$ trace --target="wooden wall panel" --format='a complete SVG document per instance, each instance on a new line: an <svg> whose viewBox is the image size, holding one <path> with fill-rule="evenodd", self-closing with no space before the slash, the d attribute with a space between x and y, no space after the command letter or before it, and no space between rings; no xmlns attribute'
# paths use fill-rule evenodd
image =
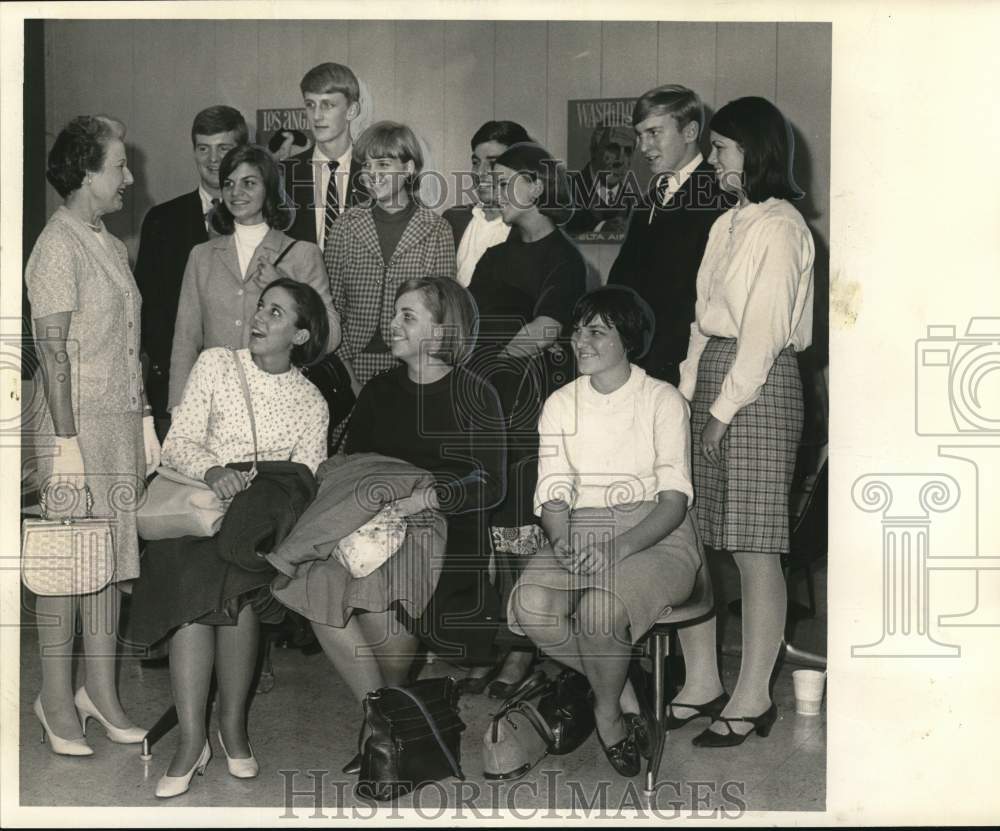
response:
<svg viewBox="0 0 1000 831"><path fill-rule="evenodd" d="M430 170L441 168L444 151L444 103L446 92L444 82L444 23L439 21L402 21L397 23L396 63L396 109L389 117L407 124L413 129L424 144L425 167ZM421 188L421 196L433 204L438 197L437 188Z"/></svg>
<svg viewBox="0 0 1000 831"><path fill-rule="evenodd" d="M716 109L734 98L750 95L761 95L773 101L775 96L777 51L777 25L770 23L719 23L716 58L717 81L714 105Z"/></svg>
<svg viewBox="0 0 1000 831"><path fill-rule="evenodd" d="M189 140L190 119L201 107L224 102L241 109L253 125L258 107L298 105L300 76L311 66L328 59L349 64L367 85L371 95L359 127L386 117L410 122L428 143L431 164L448 171L467 167L468 141L475 128L489 118L515 119L559 157L566 153L566 101L571 98L636 95L659 83L683 83L695 89L712 109L739 95L760 94L775 100L793 122L799 144L796 175L809 196L802 206L820 240L828 236L831 40L828 24L520 21L192 21L50 21L45 26L47 143L70 117L82 112L109 112L125 119L136 182L123 211L108 221L134 252L140 223L148 207L196 186ZM603 277L616 256L615 246L581 246L588 259ZM53 211L59 198L47 187L47 205Z"/></svg>
<svg viewBox="0 0 1000 831"><path fill-rule="evenodd" d="M134 24L134 39L136 59L133 70L135 94L134 107L135 121L129 127L130 136L134 137L136 151L134 197L136 235L148 207L195 188L198 181L192 157L190 127L196 113L207 106L228 102L218 96L214 81L218 63L215 24L207 21L174 21L166 33L157 21L136 20ZM186 90L175 106L164 106L164 90ZM184 43L185 60L177 60L177 49Z"/></svg>
<svg viewBox="0 0 1000 831"><path fill-rule="evenodd" d="M658 49L657 84L681 84L695 91L709 108L715 105L716 83L717 24L698 22L661 22L658 26Z"/></svg>
<svg viewBox="0 0 1000 831"><path fill-rule="evenodd" d="M444 205L449 206L465 201L458 191L471 185L468 177L455 177L455 172L470 171L470 139L478 128L493 117L494 64L493 60L494 26L492 22L449 21L445 23L444 114L444 145L440 173L446 178L446 187Z"/></svg>
<svg viewBox="0 0 1000 831"><path fill-rule="evenodd" d="M598 22L577 23L573 22L550 22L548 43L547 128L544 145L559 158L565 158L567 134L567 101L572 99L601 97L601 76L602 24Z"/></svg>
<svg viewBox="0 0 1000 831"><path fill-rule="evenodd" d="M637 97L647 90L657 85L658 41L658 25L654 22L604 22L602 29L601 97ZM621 246L617 243L587 245L588 253L592 253L602 279L605 280Z"/></svg>
<svg viewBox="0 0 1000 831"><path fill-rule="evenodd" d="M215 100L211 103L226 103L242 111L251 127L256 122L255 112L260 103L260 55L262 48L267 49L266 36L262 45L261 27L266 26L268 22L246 21L215 21ZM201 79L202 88L210 87L205 83L206 79Z"/></svg>
<svg viewBox="0 0 1000 831"><path fill-rule="evenodd" d="M396 65L392 57L395 53L396 43L396 21L350 21L348 31L348 64L369 91L371 101L362 103L362 115L353 133L356 138L365 126L377 120L389 118L396 110Z"/></svg>
<svg viewBox="0 0 1000 831"><path fill-rule="evenodd" d="M548 126L545 147L558 158L565 159L567 146L567 101L572 99L601 97L602 23L589 23L551 22L549 26L548 61ZM600 282L602 261L599 245L581 245L581 249L588 263L588 284L592 286Z"/></svg>
<svg viewBox="0 0 1000 831"><path fill-rule="evenodd" d="M813 228L825 241L829 242L829 217L826 207L829 203L831 111L830 96L832 27L824 22L799 25L779 24L776 90L775 102L792 124L796 145L794 172L798 185L807 191L806 196L799 205ZM809 74L802 71L805 65L814 68ZM817 78L826 78L826 84L817 83Z"/></svg>
<svg viewBox="0 0 1000 831"><path fill-rule="evenodd" d="M548 117L548 23L531 21L496 22L496 42L494 60L493 119L512 120L522 124L531 136L542 142L546 140Z"/></svg>

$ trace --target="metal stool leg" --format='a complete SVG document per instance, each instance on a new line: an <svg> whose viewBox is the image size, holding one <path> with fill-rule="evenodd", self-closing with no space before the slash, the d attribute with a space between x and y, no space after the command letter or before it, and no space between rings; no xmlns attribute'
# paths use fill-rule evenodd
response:
<svg viewBox="0 0 1000 831"><path fill-rule="evenodd" d="M656 633L653 638L653 658L654 702L656 726L656 740L654 752L647 765L645 792L649 795L655 792L655 788L665 743L665 731L663 725L663 719L665 707L665 666L667 633Z"/></svg>
<svg viewBox="0 0 1000 831"><path fill-rule="evenodd" d="M178 718L176 708L172 705L169 709L164 712L153 727L149 730L143 739L140 756L145 761L149 761L152 757L151 747L178 724Z"/></svg>

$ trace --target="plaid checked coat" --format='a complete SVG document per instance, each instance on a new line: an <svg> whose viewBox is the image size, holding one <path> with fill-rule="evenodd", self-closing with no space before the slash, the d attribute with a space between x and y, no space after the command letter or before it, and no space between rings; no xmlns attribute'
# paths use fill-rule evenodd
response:
<svg viewBox="0 0 1000 831"><path fill-rule="evenodd" d="M371 208L360 206L349 210L334 222L325 244L324 258L330 281L332 300L341 317L343 337L336 354L342 359L351 360L359 380L362 384L379 371L395 365L395 360L389 353L364 355L363 350L380 326L384 337L388 338L396 290L405 280L429 276L456 277L456 256L451 228L446 221L429 209L419 206L404 231L388 264L383 261Z"/></svg>

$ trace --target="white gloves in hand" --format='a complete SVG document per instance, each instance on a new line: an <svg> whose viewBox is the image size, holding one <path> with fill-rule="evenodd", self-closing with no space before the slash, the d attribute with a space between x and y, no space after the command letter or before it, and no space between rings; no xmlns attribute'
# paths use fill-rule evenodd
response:
<svg viewBox="0 0 1000 831"><path fill-rule="evenodd" d="M142 424L144 449L145 453L146 476L149 476L160 465L161 453L161 446L157 437L154 424L154 419L152 415L143 416Z"/></svg>

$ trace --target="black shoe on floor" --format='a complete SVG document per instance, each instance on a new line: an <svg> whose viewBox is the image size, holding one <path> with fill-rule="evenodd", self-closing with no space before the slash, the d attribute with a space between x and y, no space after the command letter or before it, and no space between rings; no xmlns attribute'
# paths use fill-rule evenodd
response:
<svg viewBox="0 0 1000 831"><path fill-rule="evenodd" d="M342 773L349 775L355 775L360 774L362 758L360 753L357 753L342 769Z"/></svg>

